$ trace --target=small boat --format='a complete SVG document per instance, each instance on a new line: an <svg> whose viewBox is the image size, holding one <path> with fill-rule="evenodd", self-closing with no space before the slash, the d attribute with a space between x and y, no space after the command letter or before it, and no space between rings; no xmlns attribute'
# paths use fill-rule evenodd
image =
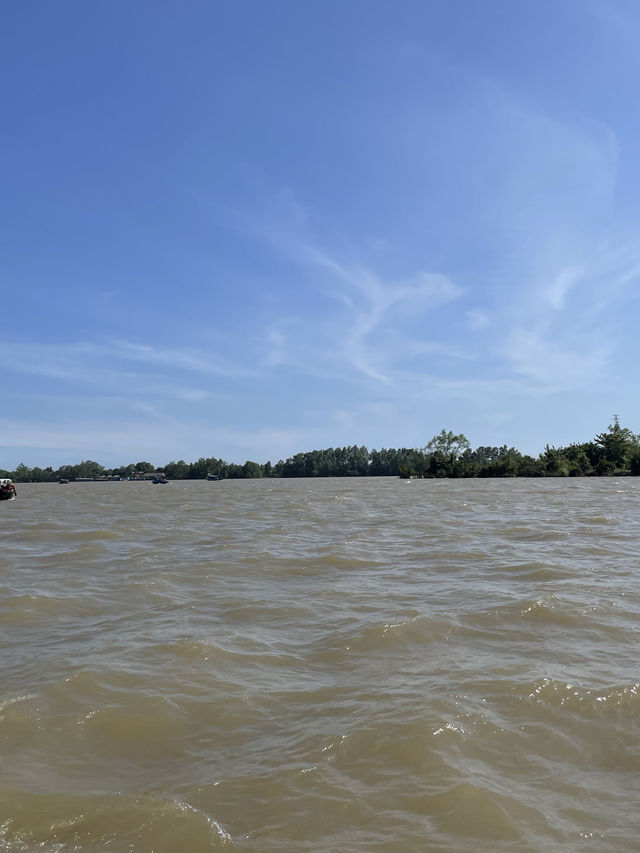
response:
<svg viewBox="0 0 640 853"><path fill-rule="evenodd" d="M152 479L152 483L155 484L169 484L169 481L163 476L157 476Z"/></svg>
<svg viewBox="0 0 640 853"><path fill-rule="evenodd" d="M11 479L5 478L0 478L0 500L12 500L16 498L17 494L15 487Z"/></svg>
<svg viewBox="0 0 640 853"><path fill-rule="evenodd" d="M220 480L220 475L211 473L207 473L206 477L207 481L216 481Z"/></svg>
<svg viewBox="0 0 640 853"><path fill-rule="evenodd" d="M69 484L69 479L65 478L61 478L58 480L58 484Z"/></svg>

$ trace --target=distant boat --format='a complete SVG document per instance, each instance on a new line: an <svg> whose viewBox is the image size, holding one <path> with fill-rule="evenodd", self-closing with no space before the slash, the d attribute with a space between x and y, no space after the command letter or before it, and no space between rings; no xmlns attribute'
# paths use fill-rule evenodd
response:
<svg viewBox="0 0 640 853"><path fill-rule="evenodd" d="M169 484L169 482L166 478L165 476L155 476L152 480L153 485L154 484Z"/></svg>
<svg viewBox="0 0 640 853"><path fill-rule="evenodd" d="M65 478L60 478L58 482L60 484L69 484L69 479Z"/></svg>
<svg viewBox="0 0 640 853"><path fill-rule="evenodd" d="M218 476L218 474L207 473L206 479L209 481L217 481L221 479L219 474Z"/></svg>
<svg viewBox="0 0 640 853"><path fill-rule="evenodd" d="M10 478L0 478L0 501L14 500L16 498L17 494L15 486Z"/></svg>

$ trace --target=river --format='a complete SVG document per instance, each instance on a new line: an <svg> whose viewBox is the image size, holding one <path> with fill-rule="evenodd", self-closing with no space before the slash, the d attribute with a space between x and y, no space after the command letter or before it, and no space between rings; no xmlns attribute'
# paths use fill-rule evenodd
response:
<svg viewBox="0 0 640 853"><path fill-rule="evenodd" d="M0 503L0 846L5 853L182 853L237 849L249 853L489 853L640 850L637 804L640 791L640 479L402 481L391 478L347 479L89 483L19 484L17 501Z"/></svg>

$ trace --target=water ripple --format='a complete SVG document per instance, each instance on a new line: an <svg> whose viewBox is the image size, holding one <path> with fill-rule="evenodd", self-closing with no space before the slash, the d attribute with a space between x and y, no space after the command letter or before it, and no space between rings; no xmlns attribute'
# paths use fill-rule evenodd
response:
<svg viewBox="0 0 640 853"><path fill-rule="evenodd" d="M635 640L640 629L640 482L635 480L415 481L370 478L337 480L185 482L160 491L145 483L25 485L2 519L0 578L0 736L2 767L0 849L8 853L77 853L239 849L256 853L377 853L505 853L637 851L637 831L630 798L640 767L640 691Z"/></svg>

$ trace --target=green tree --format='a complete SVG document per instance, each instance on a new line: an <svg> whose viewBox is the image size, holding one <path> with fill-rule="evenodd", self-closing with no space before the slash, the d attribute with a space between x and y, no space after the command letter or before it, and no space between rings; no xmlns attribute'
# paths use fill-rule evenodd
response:
<svg viewBox="0 0 640 853"><path fill-rule="evenodd" d="M519 461L518 472L518 476L523 477L538 477L542 476L542 469L539 460L529 455L523 455Z"/></svg>
<svg viewBox="0 0 640 853"><path fill-rule="evenodd" d="M594 469L589 451L590 447L589 444L573 444L562 450L569 467L569 476L588 476L594 474Z"/></svg>
<svg viewBox="0 0 640 853"><path fill-rule="evenodd" d="M565 456L563 448L557 448L547 445L544 452L540 457L541 464L546 475L551 476L569 476L570 468L568 461Z"/></svg>
<svg viewBox="0 0 640 853"><path fill-rule="evenodd" d="M260 464L253 461L248 460L243 464L243 469L245 478L258 478L262 477L262 467Z"/></svg>
<svg viewBox="0 0 640 853"><path fill-rule="evenodd" d="M462 434L455 434L451 431L446 431L443 429L440 433L432 438L424 448L424 453L440 453L445 460L454 461L465 451L470 449L470 444L467 438Z"/></svg>
<svg viewBox="0 0 640 853"><path fill-rule="evenodd" d="M461 455L470 449L470 444L467 438L462 434L455 434L451 431L447 431L443 429L438 435L434 436L422 450L422 474L429 477L457 477L462 475L463 466L455 464Z"/></svg>
<svg viewBox="0 0 640 853"><path fill-rule="evenodd" d="M191 479L206 479L207 474L209 471L209 460L201 456L197 461L191 464L188 476Z"/></svg>
<svg viewBox="0 0 640 853"><path fill-rule="evenodd" d="M630 474L636 476L640 475L640 447L634 447L629 454L629 466Z"/></svg>
<svg viewBox="0 0 640 853"><path fill-rule="evenodd" d="M66 479L70 480L74 479L75 475L75 466L69 465L62 465L55 473L56 479Z"/></svg>
<svg viewBox="0 0 640 853"><path fill-rule="evenodd" d="M631 451L638 447L638 437L632 433L630 429L620 426L618 416L614 414L614 422L608 426L608 432L598 434L593 441L603 450L603 459L599 467L602 473L612 472L618 470L624 470L627 465Z"/></svg>
<svg viewBox="0 0 640 853"><path fill-rule="evenodd" d="M156 468L153 464L147 461L140 461L135 464L135 470L136 474L142 475L155 472Z"/></svg>
<svg viewBox="0 0 640 853"><path fill-rule="evenodd" d="M32 470L22 462L18 464L18 465L12 478L18 482L27 482L31 481L32 477Z"/></svg>
<svg viewBox="0 0 640 853"><path fill-rule="evenodd" d="M96 478L100 476L104 470L101 464L92 460L84 460L74 467L75 473L75 477L89 478Z"/></svg>
<svg viewBox="0 0 640 853"><path fill-rule="evenodd" d="M165 474L167 478L172 480L185 479L187 478L189 470L189 465L183 459L176 462L174 461L167 463L164 467Z"/></svg>

